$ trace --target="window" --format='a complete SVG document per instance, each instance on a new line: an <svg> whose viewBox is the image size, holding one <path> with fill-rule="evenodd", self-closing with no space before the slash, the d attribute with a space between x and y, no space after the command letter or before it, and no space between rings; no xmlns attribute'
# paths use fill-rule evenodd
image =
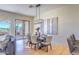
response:
<svg viewBox="0 0 79 59"><path fill-rule="evenodd" d="M24 25L23 21L19 20L16 20L16 35L23 35L23 28L24 30L23 26L24 28L23 23Z"/></svg>
<svg viewBox="0 0 79 59"><path fill-rule="evenodd" d="M16 22L16 26L15 33L17 35L22 35L23 36L28 34L29 32L30 34L30 21L22 20L16 20L15 24Z"/></svg>
<svg viewBox="0 0 79 59"><path fill-rule="evenodd" d="M47 19L45 19L44 22L44 34L47 34Z"/></svg>
<svg viewBox="0 0 79 59"><path fill-rule="evenodd" d="M42 20L42 22L40 22L40 20L34 24L34 32L36 32L36 28L40 27L38 28L40 28L40 32L41 32L48 35L56 35L58 32L58 17L52 17L54 18L50 18Z"/></svg>
<svg viewBox="0 0 79 59"><path fill-rule="evenodd" d="M22 24L20 23L18 24L16 24L16 29L21 29L22 28Z"/></svg>
<svg viewBox="0 0 79 59"><path fill-rule="evenodd" d="M50 19L45 19L44 22L44 33L50 35L52 35L57 34L58 27L57 29L58 25L58 21L57 17L54 17Z"/></svg>
<svg viewBox="0 0 79 59"><path fill-rule="evenodd" d="M8 32L10 29L10 23L8 21L0 20L0 32Z"/></svg>
<svg viewBox="0 0 79 59"><path fill-rule="evenodd" d="M40 20L36 20L34 24L34 33L36 33L38 31L35 29L40 28L40 30L39 30L42 35L44 32L44 22L41 18Z"/></svg>

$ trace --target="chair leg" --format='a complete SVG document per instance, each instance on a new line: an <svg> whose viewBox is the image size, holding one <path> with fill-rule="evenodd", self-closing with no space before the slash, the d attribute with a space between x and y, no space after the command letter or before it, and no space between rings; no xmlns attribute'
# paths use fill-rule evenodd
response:
<svg viewBox="0 0 79 59"><path fill-rule="evenodd" d="M35 43L34 50L36 50L36 45Z"/></svg>
<svg viewBox="0 0 79 59"><path fill-rule="evenodd" d="M50 48L52 51L52 45L50 43Z"/></svg>
<svg viewBox="0 0 79 59"><path fill-rule="evenodd" d="M48 45L47 47L47 53L48 51Z"/></svg>
<svg viewBox="0 0 79 59"><path fill-rule="evenodd" d="M30 42L28 41L27 40L26 45L29 45L30 48Z"/></svg>
<svg viewBox="0 0 79 59"><path fill-rule="evenodd" d="M30 42L29 44L29 48L31 46Z"/></svg>
<svg viewBox="0 0 79 59"><path fill-rule="evenodd" d="M32 44L30 44L31 48L32 50Z"/></svg>
<svg viewBox="0 0 79 59"><path fill-rule="evenodd" d="M44 51L48 52L48 45L46 45L45 48L46 50Z"/></svg>

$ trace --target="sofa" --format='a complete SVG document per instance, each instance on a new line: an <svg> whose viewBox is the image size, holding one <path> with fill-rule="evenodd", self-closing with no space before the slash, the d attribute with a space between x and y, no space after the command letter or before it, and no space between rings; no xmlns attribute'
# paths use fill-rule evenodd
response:
<svg viewBox="0 0 79 59"><path fill-rule="evenodd" d="M3 53L4 51L6 55L15 55L15 42L17 41L15 41L13 36L9 35L7 35L4 37L6 38L1 41L0 42L0 51L1 49Z"/></svg>
<svg viewBox="0 0 79 59"><path fill-rule="evenodd" d="M6 36L1 36L0 38L2 38L2 40L0 42L0 50L4 50L9 40L9 38L6 34Z"/></svg>
<svg viewBox="0 0 79 59"><path fill-rule="evenodd" d="M13 41L10 40L7 45L5 50L5 54L8 55L15 55L16 53L15 54L16 50L15 48L16 46L15 45L16 41L15 40Z"/></svg>

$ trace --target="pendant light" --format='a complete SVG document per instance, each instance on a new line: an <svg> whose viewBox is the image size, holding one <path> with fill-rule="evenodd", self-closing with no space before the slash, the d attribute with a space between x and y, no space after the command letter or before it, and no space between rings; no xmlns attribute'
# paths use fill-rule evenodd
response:
<svg viewBox="0 0 79 59"><path fill-rule="evenodd" d="M37 17L40 21L40 4L37 4L36 7L36 19Z"/></svg>
<svg viewBox="0 0 79 59"><path fill-rule="evenodd" d="M39 18L40 20L40 6L42 5L39 4L35 4L37 5L30 5L29 8L36 8L36 18Z"/></svg>

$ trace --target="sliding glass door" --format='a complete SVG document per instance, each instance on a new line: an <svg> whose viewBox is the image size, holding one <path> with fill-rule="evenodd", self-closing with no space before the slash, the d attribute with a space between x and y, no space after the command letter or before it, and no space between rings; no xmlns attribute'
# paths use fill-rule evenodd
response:
<svg viewBox="0 0 79 59"><path fill-rule="evenodd" d="M23 25L23 21L17 20L16 19L16 24L15 35L23 35L23 28L24 30Z"/></svg>
<svg viewBox="0 0 79 59"><path fill-rule="evenodd" d="M16 22L15 31L15 35L19 37L22 37L27 36L27 35L30 31L30 22L25 20L16 20L15 24Z"/></svg>

